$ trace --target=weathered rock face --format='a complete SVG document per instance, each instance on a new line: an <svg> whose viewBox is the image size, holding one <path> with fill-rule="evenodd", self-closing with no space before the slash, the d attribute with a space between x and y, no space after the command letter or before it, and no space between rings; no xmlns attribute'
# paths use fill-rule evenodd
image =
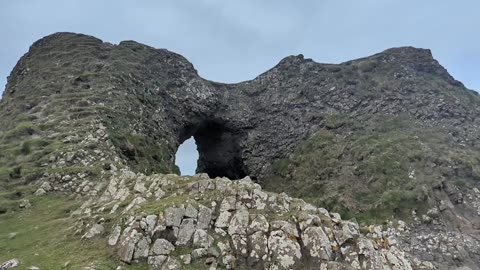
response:
<svg viewBox="0 0 480 270"><path fill-rule="evenodd" d="M97 119L106 127L104 131L127 164L145 173L158 170L166 172L174 170L174 155L178 146L187 138L194 135L200 154L198 171L207 173L211 176L226 176L233 179L248 175L258 179L267 176L273 160L283 157L302 140L326 125L324 117L334 114L346 114L356 117L370 114L407 115L415 119L452 125L464 124L456 135L474 144L478 134L469 132L477 120L478 108L474 106L480 99L452 78L432 57L429 51L410 47L391 49L374 56L337 65L318 64L300 55L285 58L278 65L251 81L228 85L211 82L200 78L191 64L181 56L163 49L159 50L131 41L113 45L88 36L68 33L58 33L37 41L19 62L10 76L2 102L1 112L6 118L21 114L33 116L49 115L61 111L66 119L76 121ZM424 82L427 77L434 77L435 86ZM462 102L467 99L473 104Z"/></svg>
<svg viewBox="0 0 480 270"><path fill-rule="evenodd" d="M369 234L360 233L360 227L356 222L342 220L339 215L283 194L266 193L248 177L235 181L224 178L207 179L196 176L190 177L156 174L146 177L140 173L132 177L131 172L121 171L112 175L109 186L116 186L118 191L123 194L128 189L128 196L124 199L112 199L121 197L107 191L101 198L87 202L75 215L83 217L83 221L93 222L91 231L105 215L117 217L107 222L111 232L108 238L109 245L114 248L119 259L128 264L146 262L154 269L181 269L188 267L203 269L403 269L435 269L430 262L422 262L399 248L394 236L390 236L390 244L385 237L371 234L368 228L362 229ZM169 191L169 195L159 198L154 195L158 188ZM134 188L139 180L148 188L139 193ZM123 209L115 208L118 204L129 205L135 204L138 208L127 206ZM85 228L80 221L77 230L88 230L89 225ZM104 204L104 196L111 198L108 204ZM117 181L122 178L131 180L123 181L124 186ZM177 268L167 268L173 263ZM84 218L91 213L91 218Z"/></svg>
<svg viewBox="0 0 480 270"><path fill-rule="evenodd" d="M129 40L113 45L89 36L70 33L57 33L35 42L12 71L0 105L0 186L6 183L23 184L35 182L38 196L58 191L73 192L103 204L128 200L128 205L113 204L109 211L136 212L151 198L161 199L172 195L165 178L146 185L145 180L150 174L179 172L173 157L179 145L191 136L195 138L200 155L197 170L212 177L223 176L237 180L249 175L269 191L286 192L314 203L352 215L368 223L396 219L407 219L413 227L398 235L399 245L423 259L450 266L473 265L480 263L477 241L478 237L480 200L477 189L480 178L479 112L480 97L451 77L427 50L408 47L390 49L372 56L336 65L316 63L300 55L287 57L270 70L252 80L236 84L221 84L200 78L191 63L181 56L163 49L155 49ZM181 207L151 214L139 226L128 229L118 223L108 239L109 244L118 248L121 260L145 260L154 265L167 265L174 267L189 257L171 258L161 241L152 252L157 239L164 239L176 246L194 246L196 251L188 254L191 260L208 255L216 235L230 235L232 245L219 246L221 259L214 262L226 265L240 261L248 265L263 265L266 258L279 257L287 259L271 269L283 269L305 261L314 263L334 257L336 250L328 251L326 240L333 238L325 228L304 224L273 222L238 209L237 193L218 200L221 212L206 206ZM249 200L249 195L244 194L249 208L264 209L272 207L279 212L289 211L291 198L283 194L272 197L255 188L259 200ZM342 223L333 235L340 246L355 241L355 248L371 254L370 243L361 241L354 224ZM228 190L228 181L214 183L206 179L195 183L199 194L209 189ZM96 221L83 235L85 239L102 237L106 229L103 223ZM85 216L91 215L87 201L78 212ZM328 262L328 269L338 267L334 262ZM353 256L350 262L354 268L357 260ZM370 265L382 265L382 258ZM405 264L401 259L389 265ZM145 230L154 233L147 238ZM122 177L112 177L121 171Z"/></svg>

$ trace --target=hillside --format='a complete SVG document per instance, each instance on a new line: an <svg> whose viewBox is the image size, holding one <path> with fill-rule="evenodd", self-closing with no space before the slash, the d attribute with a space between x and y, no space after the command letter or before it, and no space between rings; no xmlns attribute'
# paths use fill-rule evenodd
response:
<svg viewBox="0 0 480 270"><path fill-rule="evenodd" d="M407 47L393 48L368 57L339 64L319 64L300 55L286 57L274 67L252 80L234 84L223 84L201 78L191 63L178 54L127 40L114 45L90 36L70 33L56 33L35 42L11 72L0 106L0 235L7 245L0 246L0 261L22 256L31 264L41 264L32 255L31 239L55 238L59 241L48 251L70 261L73 270L90 261L92 250L101 251L105 270L118 264L118 258L128 262L139 261L180 263L182 255L193 255L192 247L209 249L225 237L233 252L198 255L201 262L220 267L282 269L323 266L327 269L344 269L348 265L354 269L428 269L430 262L440 269L465 266L474 269L480 262L478 237L480 205L479 95L454 79L433 57L429 50ZM191 193L195 177L176 177L175 154L180 144L193 135L200 153L197 172L209 174L206 198ZM212 203L213 219L196 233L194 228L185 243L176 245L183 221L196 228L201 217L179 214L174 224L160 223L160 217L171 206L198 211ZM128 261L115 243L108 248L106 236L130 231L134 228L133 241L125 235L121 245L132 245ZM266 255L253 260L251 238L254 234L267 242ZM166 239L175 251L151 254L156 239ZM247 206L245 201L258 199L252 193L262 197L268 207L259 212L256 204ZM65 244L65 236L78 257L73 258L57 247ZM44 269L55 269L61 266L40 255ZM292 257L286 266L274 259L283 251ZM307 228L316 233L314 239L323 239L327 242L308 244ZM243 233L258 218L266 228ZM194 246L194 232L211 244ZM278 237L291 240L293 246L277 246ZM150 226L171 228L156 235ZM54 232L42 227L50 222L57 226ZM329 255L316 258L313 254L321 250ZM236 188L219 191L221 183ZM367 248L369 256L359 251L374 244L376 249ZM289 203L279 210L279 198ZM352 234L344 240L336 231ZM227 182L250 177L253 181ZM226 219L223 225L215 225L221 217ZM18 229L23 235L9 237ZM19 219L24 220L22 227L16 228ZM294 227L293 233L281 226ZM27 200L33 204L25 210ZM127 267L143 267L141 263ZM156 220L149 226L148 218ZM292 200L302 204L292 206Z"/></svg>

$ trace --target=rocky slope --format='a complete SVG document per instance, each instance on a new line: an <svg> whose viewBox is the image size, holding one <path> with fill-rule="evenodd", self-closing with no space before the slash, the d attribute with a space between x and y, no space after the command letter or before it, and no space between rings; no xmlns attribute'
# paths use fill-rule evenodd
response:
<svg viewBox="0 0 480 270"><path fill-rule="evenodd" d="M319 247L330 255L319 260L337 262L320 264L331 268L336 264L381 269L385 264L395 268L420 267L420 261L429 261L441 268L467 266L473 269L480 263L478 239L480 195L477 188L480 175L478 120L480 97L451 77L427 50L408 47L390 49L372 56L336 65L317 63L300 55L287 57L274 67L253 80L235 84L222 84L202 79L186 59L174 53L130 41L114 45L89 36L70 33L56 33L35 42L12 71L0 105L0 212L14 219L20 203L32 193L50 198L56 194L72 194L85 203L71 218L78 219L76 231L88 239L111 230L120 235L113 246L124 252L117 253L124 261L181 262L186 255L195 256L189 248L204 249L201 258L211 265L276 269L281 251L271 248L279 245L291 252L287 260L296 268L319 265L312 253ZM239 194L228 188L222 196L214 197L221 178L204 181L211 183L214 198L198 203L187 184L193 180L177 179L169 190L163 194L151 190L150 186L128 186L139 180L167 182L160 174L178 173L174 158L178 146L191 136L195 138L199 152L198 171L213 177L243 178L248 176L267 190L302 198L315 206L307 209L284 207L281 220L296 228L292 237L276 221L276 202L267 203L267 212L243 205L225 211L210 204L223 205L225 200L261 191L259 186L251 183ZM223 227L214 219L197 233L198 219L178 212L187 211L189 203L191 212L201 211L199 204L203 204L217 217L228 218ZM346 218L356 217L364 228L372 224L383 224L385 231L358 233L358 223L347 223L316 206L339 212ZM174 199L176 225L167 225L163 207L177 192L190 195ZM229 242L230 252L207 253L219 238ZM259 247L267 243L260 260L256 260L251 238L258 235ZM267 229L244 233L255 219L261 219ZM167 254L156 254L155 242L164 239L162 246L175 247ZM241 221L242 233L230 231L230 215ZM178 235L183 227L189 227L189 239L177 245ZM145 227L148 218L157 227L170 229L156 233ZM331 244L309 242L307 230ZM193 244L195 234L210 243L208 247ZM344 226L355 234L345 242L337 234L345 233ZM153 212L135 206L140 201L155 208ZM360 245L368 245L368 259L360 251ZM314 215L307 227L300 225L308 215ZM384 244L390 235L395 237L395 245ZM273 194L265 198L290 198ZM118 210L111 209L116 202Z"/></svg>
<svg viewBox="0 0 480 270"><path fill-rule="evenodd" d="M402 269L434 269L431 263L419 261L401 251L393 238L383 233L381 227L373 226L362 228L355 222L342 220L340 215L290 197L284 193L280 194L266 193L248 177L234 181L224 178L211 179L201 174L194 177L180 177L176 175L140 175L125 170L112 176L107 188L98 200L87 202L73 214L83 217L82 222L88 224L90 228L82 237L87 239L106 234L105 229L109 230L108 244L114 247L120 260L127 263L146 261L153 267L168 269L195 267L199 269ZM102 217L108 214L116 217L112 220ZM93 216L93 223L88 223L88 216Z"/></svg>

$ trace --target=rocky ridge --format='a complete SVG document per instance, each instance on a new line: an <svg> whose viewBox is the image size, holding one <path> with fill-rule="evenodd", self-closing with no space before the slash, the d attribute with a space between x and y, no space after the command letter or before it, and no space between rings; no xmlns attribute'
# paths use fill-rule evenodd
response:
<svg viewBox="0 0 480 270"><path fill-rule="evenodd" d="M396 246L418 258L410 260L399 255L402 267L409 264L419 268L418 260L429 261L440 269L467 266L473 269L480 263L478 239L480 197L478 193L480 174L478 106L480 102L478 95L454 79L432 56L430 51L411 47L393 48L372 56L335 65L317 63L300 55L287 57L270 70L252 80L236 84L224 84L208 81L199 76L191 63L181 56L163 49L156 49L130 40L114 45L89 36L70 33L57 33L35 42L12 71L0 105L0 212L14 215L18 208L28 208L30 192L24 191L32 186L39 197L49 197L59 193L73 196L86 203L73 215L79 219L76 230L86 240L113 231L122 235L129 226L135 233L125 245L136 247L140 241L146 255L125 260L148 260L156 239L165 239L177 249L177 238L145 238L150 232L139 226L143 218L157 216L156 225L165 213L159 210L144 215L142 205L149 205L150 198L169 197L176 192L189 193L188 187L172 185L172 190L149 189L151 178L163 178L157 173L178 173L174 156L179 145L191 136L195 137L200 156L197 170L211 176L216 190L218 177L241 179L248 175L265 189L301 198L317 207L322 206L347 218L357 217L363 227L376 223L385 224L365 234L384 243L397 242ZM355 255L360 265L368 260L357 254L334 251L334 261L355 266ZM296 242L300 247L302 262L312 262L304 247L303 230L297 231ZM201 211L189 196L179 198L175 206L186 211L188 204ZM184 219L188 228L197 227L199 221L183 215L178 226L158 225L180 229ZM216 223L197 234L208 239L224 236L214 231ZM219 215L223 212L209 205L214 201L221 206L223 197L201 203ZM322 228L335 248L339 240L320 223L315 227ZM269 227L265 235L268 240L277 229L265 213ZM229 224L224 229L233 247L239 233L229 234ZM211 264L222 264L223 256L207 256ZM240 254L232 254L235 264L248 265ZM248 209L248 223L258 215ZM144 185L130 186L138 178L139 182L149 179ZM342 222L327 228L341 231ZM293 224L303 217L283 220ZM379 251L374 261L388 255ZM108 224L119 216L126 220ZM158 208L165 203L161 198L156 203ZM386 264L392 267L396 264L387 259ZM358 242L351 248L358 253ZM273 266L271 258L264 266ZM345 255L354 256L347 263ZM170 246L164 240L160 247ZM406 224L397 226L402 219Z"/></svg>
<svg viewBox="0 0 480 270"><path fill-rule="evenodd" d="M355 221L343 221L339 214L330 212L284 194L266 193L248 177L234 181L224 178L211 179L205 174L189 177L156 174L148 176L127 171L120 171L112 177L105 191L98 199L88 201L72 215L81 217L79 232L85 231L82 238L89 239L108 235L108 244L116 249L118 258L123 262L132 263L145 261L154 268L169 269L181 269L187 265L192 265L201 269L396 269L435 269L431 263L419 261L401 250L393 237L384 237L380 228L372 226L361 229ZM115 215L115 219L107 221L106 215Z"/></svg>

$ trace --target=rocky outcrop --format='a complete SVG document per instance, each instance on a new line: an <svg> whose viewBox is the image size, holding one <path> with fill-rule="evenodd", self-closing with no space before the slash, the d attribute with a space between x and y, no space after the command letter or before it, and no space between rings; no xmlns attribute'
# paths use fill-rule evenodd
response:
<svg viewBox="0 0 480 270"><path fill-rule="evenodd" d="M21 262L17 259L12 259L10 260L9 260L1 264L0 265L0 269L3 270L14 268L16 268L20 263Z"/></svg>
<svg viewBox="0 0 480 270"><path fill-rule="evenodd" d="M300 55L286 57L271 69L252 80L236 84L224 84L204 80L184 57L163 49L156 49L130 40L114 45L89 36L70 33L57 33L36 41L13 69L0 104L0 186L34 184L36 197L61 192L78 196L84 203L72 216L89 219L89 227L80 226L77 232L86 239L108 238L109 245L118 249L119 258L125 261L145 261L174 268L188 261L208 260L209 264L238 265L286 268L319 262L333 269L347 263L353 268L364 263L375 265L407 265L408 259L397 256L396 247L388 249L393 255L375 249L379 244L364 239L356 222L342 221L330 212L341 211L343 216L357 217L362 226L378 222L405 220L409 229L394 233L399 248L440 267L473 266L480 263L477 241L478 237L480 200L478 182L480 178L479 111L480 100L477 93L467 89L449 75L428 50L406 47L390 49L372 56L339 64L319 64ZM181 143L193 136L200 154L197 171L212 176L213 180L204 175L189 186L192 198L179 198L179 203L145 215L141 214L153 201L161 206L187 189L168 177L159 177L158 173L179 173L175 163L175 153ZM302 210L313 216L311 220L295 215L274 220L261 212L290 214L293 200L291 196L315 203ZM231 191L232 185L227 179L242 179L248 175L266 190L279 193L268 194L257 187L240 194ZM101 221L96 214L106 212L114 216L129 216L128 222L109 224L110 216ZM226 193L201 203L205 193ZM170 256L179 248L193 250L180 256ZM329 208L322 219L317 207ZM158 239L164 239L176 248L168 254L167 242ZM228 243L217 244L219 237L226 237ZM382 236L380 243L393 243ZM338 244L329 250L328 241ZM217 247L216 256L208 255ZM272 263L272 258L286 260ZM2 206L0 213L10 211Z"/></svg>
<svg viewBox="0 0 480 270"><path fill-rule="evenodd" d="M181 56L163 49L159 50L131 41L126 41L113 45L88 36L69 33L57 33L37 41L20 61L12 72L2 100L1 113L8 118L20 114L34 115L38 118L58 112L71 122L97 120L104 123L85 137L94 143L105 138L114 145L124 163L144 173L161 170L169 172L174 170L174 155L178 146L189 137L195 137L200 154L198 171L214 176L226 176L233 179L249 175L259 179L269 175L272 162L284 156L302 140L326 125L325 116L334 114L358 117L372 114L407 115L413 119L450 127L461 125L461 129L454 131L457 140L474 145L478 138L475 129L478 113L478 97L453 78L433 58L430 51L408 47L391 49L373 56L336 65L318 64L300 55L284 58L278 65L251 81L230 85L211 82L200 78L191 64ZM82 157L87 153L69 152L51 159L62 158L57 163L75 163L76 159L87 162L99 159ZM76 142L79 138L73 134L65 137L66 142ZM63 107L70 100L75 100L76 106ZM54 134L55 128L43 132ZM54 103L62 104L56 109ZM31 119L35 122L45 119ZM9 130L7 124L2 130Z"/></svg>
<svg viewBox="0 0 480 270"><path fill-rule="evenodd" d="M97 201L93 200L83 206L90 210L74 213L82 217L86 213L93 213L91 230L86 227L88 235L92 234L92 230L97 231L98 219L103 220L102 216L117 213L118 217L105 226L111 227L108 243L116 250L119 259L127 263L147 262L154 269L181 269L186 265L214 269L218 268L235 269L241 268L264 269L435 269L431 263L419 261L409 254L402 251L392 236L389 242L381 235L363 234L357 222L342 220L339 215L309 204L300 199L292 198L285 194L266 193L248 177L235 181L224 178L184 177L173 175L152 175L147 177L122 171L111 177L109 185L111 191L114 187L122 194L128 193L127 197L117 196L108 191ZM154 195L158 188L168 191L169 195L158 197ZM140 183L147 188L141 191L135 189ZM105 205L103 196L111 196L109 203ZM119 204L124 205L124 209L114 207ZM133 203L140 208L130 207ZM130 181L123 181L126 175ZM139 202L138 198L145 198Z"/></svg>

